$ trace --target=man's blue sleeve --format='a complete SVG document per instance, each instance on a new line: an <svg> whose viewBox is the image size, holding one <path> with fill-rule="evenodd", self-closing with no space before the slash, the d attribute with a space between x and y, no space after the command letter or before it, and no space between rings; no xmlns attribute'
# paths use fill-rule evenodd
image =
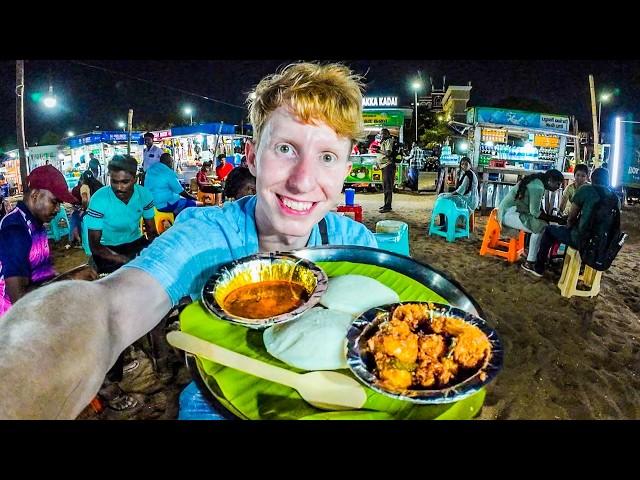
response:
<svg viewBox="0 0 640 480"><path fill-rule="evenodd" d="M2 264L1 274L6 278L13 277L30 277L30 270L29 255L32 243L31 236L22 228L16 225L5 228L0 231L0 261Z"/></svg>

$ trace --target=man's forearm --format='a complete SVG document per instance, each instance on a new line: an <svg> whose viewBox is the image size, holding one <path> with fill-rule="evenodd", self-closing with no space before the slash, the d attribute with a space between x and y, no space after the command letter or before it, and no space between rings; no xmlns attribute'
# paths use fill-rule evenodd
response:
<svg viewBox="0 0 640 480"><path fill-rule="evenodd" d="M75 281L64 281L45 286L28 294L15 304L0 320L0 419L73 419L86 407L97 393L107 372L124 349L157 325L171 308L170 300L161 284L148 274L138 269L121 269L97 282Z"/></svg>
<svg viewBox="0 0 640 480"><path fill-rule="evenodd" d="M92 246L92 254L101 258L107 261L123 264L127 263L130 259L124 255L115 252L107 247L103 245L97 246Z"/></svg>
<svg viewBox="0 0 640 480"><path fill-rule="evenodd" d="M74 419L95 395L103 382L105 374L125 347L124 342L109 324L108 316L109 310L103 287L98 282L66 281L42 287L23 297L0 319L0 377L0 418L23 419ZM73 300L79 298L90 299L92 308L87 308L87 303Z"/></svg>

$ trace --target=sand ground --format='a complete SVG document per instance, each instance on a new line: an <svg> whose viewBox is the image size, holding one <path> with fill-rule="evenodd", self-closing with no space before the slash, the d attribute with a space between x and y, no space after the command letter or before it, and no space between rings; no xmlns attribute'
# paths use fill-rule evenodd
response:
<svg viewBox="0 0 640 480"><path fill-rule="evenodd" d="M363 205L365 224L373 230L378 219L395 219L409 224L411 256L444 272L457 281L481 306L489 323L497 330L505 346L504 369L487 389L488 394L479 419L640 419L640 281L637 273L640 266L640 206L624 207L622 212L623 230L630 234L627 242L610 270L603 274L600 294L592 299L579 297L563 298L556 286L560 273L548 271L542 279L536 279L522 270L519 264L509 264L501 259L478 256L487 217L479 217L476 233L471 238L449 243L440 237L428 237L427 230L435 195L402 193L394 195L393 212L378 214L378 208L382 203L382 194L357 193L357 202ZM102 418L169 419L177 417L179 392L189 380L189 374L177 356L172 359L176 376L169 382L160 382L153 372L150 362L139 349L132 356L140 360L140 367L126 377L123 387L137 396L144 404L134 412L119 415L108 409L98 416L88 408L79 418ZM54 248L57 271L63 271L86 262L83 250Z"/></svg>

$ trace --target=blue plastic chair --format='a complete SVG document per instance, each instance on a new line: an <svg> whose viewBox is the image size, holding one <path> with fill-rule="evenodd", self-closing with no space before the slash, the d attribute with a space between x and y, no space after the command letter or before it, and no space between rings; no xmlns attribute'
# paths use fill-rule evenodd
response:
<svg viewBox="0 0 640 480"><path fill-rule="evenodd" d="M72 234L70 229L70 225L66 210L61 206L58 213L50 223L50 232L47 238L53 238L57 243L61 239L63 235L67 235L70 242L72 239ZM64 228L60 226L60 220L64 220L66 225Z"/></svg>
<svg viewBox="0 0 640 480"><path fill-rule="evenodd" d="M456 238L464 237L469 238L470 234L469 227L469 209L458 207L454 201L448 198L439 198L434 205L428 235L438 235L446 238L448 242L454 242ZM445 218L445 226L440 226L436 225L436 220L441 213ZM461 216L464 220L464 226L461 228L457 227L457 223Z"/></svg>
<svg viewBox="0 0 640 480"><path fill-rule="evenodd" d="M403 222L392 220L383 220L376 223L376 231L374 234L378 244L378 248L382 249L410 257L409 242L409 236L408 225Z"/></svg>

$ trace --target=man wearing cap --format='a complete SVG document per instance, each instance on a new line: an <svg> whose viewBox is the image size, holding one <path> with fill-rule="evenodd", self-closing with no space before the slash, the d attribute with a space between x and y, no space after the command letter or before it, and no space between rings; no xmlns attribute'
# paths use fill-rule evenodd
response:
<svg viewBox="0 0 640 480"><path fill-rule="evenodd" d="M32 289L55 276L52 259L49 249L47 234L44 224L51 221L59 211L61 202L72 203L76 201L67 189L67 185L63 174L50 164L34 169L28 177L28 189L25 193L23 201L18 202L15 208L0 220L0 317L4 314L14 303Z"/></svg>
<svg viewBox="0 0 640 480"><path fill-rule="evenodd" d="M146 147L143 152L143 170L146 172L149 168L152 165L159 162L162 154L164 153L162 149L153 143L154 136L152 132L148 132L144 134L144 143Z"/></svg>
<svg viewBox="0 0 640 480"><path fill-rule="evenodd" d="M99 273L111 273L132 259L157 236L154 220L154 204L152 195L146 188L136 184L137 161L132 157L125 155L114 155L107 166L111 184L100 189L91 197L84 220L88 228L90 248ZM143 218L148 239L143 236L140 227L140 219Z"/></svg>

